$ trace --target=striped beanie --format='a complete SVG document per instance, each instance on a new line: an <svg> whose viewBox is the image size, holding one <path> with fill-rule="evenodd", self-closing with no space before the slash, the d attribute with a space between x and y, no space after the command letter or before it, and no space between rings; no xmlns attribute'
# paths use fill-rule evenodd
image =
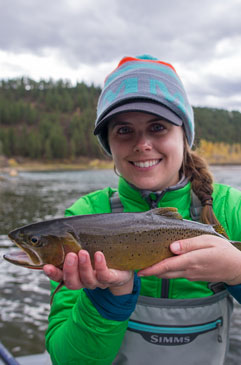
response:
<svg viewBox="0 0 241 365"><path fill-rule="evenodd" d="M125 112L132 111L142 111L156 115L176 125L183 125L189 146L192 146L194 138L194 124L193 111L188 99L182 83L175 70L172 65L158 60L150 56L145 55L136 58L132 57L126 57L121 60L115 70L106 77L103 89L98 101L97 110L97 118L95 124L94 134L98 136L99 142L107 153L111 154L108 142L107 133L107 128L108 122L114 115Z"/></svg>

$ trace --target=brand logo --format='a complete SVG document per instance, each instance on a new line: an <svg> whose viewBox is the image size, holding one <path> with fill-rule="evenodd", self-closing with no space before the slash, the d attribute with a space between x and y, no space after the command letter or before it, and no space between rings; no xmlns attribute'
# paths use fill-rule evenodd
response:
<svg viewBox="0 0 241 365"><path fill-rule="evenodd" d="M149 342L154 343L152 344L169 345L180 345L190 343L192 340L190 336L186 336L168 335L153 335L149 336Z"/></svg>
<svg viewBox="0 0 241 365"><path fill-rule="evenodd" d="M129 321L128 328L129 331L137 333L143 337L145 341L155 345L168 346L178 346L188 344L195 340L198 336L210 331L213 331L222 326L223 321L221 317L213 321L197 325L185 326L170 326L164 325L164 326L147 323L131 320Z"/></svg>
<svg viewBox="0 0 241 365"><path fill-rule="evenodd" d="M198 335L198 333L189 335L179 334L155 334L151 333L139 332L144 339L148 342L156 345L169 346L175 346L184 345L189 343L193 341Z"/></svg>
<svg viewBox="0 0 241 365"><path fill-rule="evenodd" d="M129 94L133 94L140 93L144 98L147 92L157 97L157 101L161 97L161 99L164 99L171 103L175 104L184 114L188 113L189 117L191 117L192 109L188 102L182 89L180 88L178 92L172 93L169 85L167 85L162 81L150 78L143 78L131 77L120 80L113 85L115 86L108 87L105 93L99 102L98 109L99 107L99 114L103 113L103 109L106 108L113 103L119 98L119 101Z"/></svg>

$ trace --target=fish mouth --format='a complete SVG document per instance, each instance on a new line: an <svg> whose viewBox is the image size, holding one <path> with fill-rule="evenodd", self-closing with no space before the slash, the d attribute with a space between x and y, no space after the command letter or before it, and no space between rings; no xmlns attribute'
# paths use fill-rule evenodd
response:
<svg viewBox="0 0 241 365"><path fill-rule="evenodd" d="M9 262L16 265L28 268L35 269L41 269L43 268L43 264L34 262L33 261L31 258L25 251L21 250L17 250L4 255L3 254L3 258Z"/></svg>
<svg viewBox="0 0 241 365"><path fill-rule="evenodd" d="M11 233L8 236L12 242L14 242L20 249L21 250L16 250L4 255L3 254L3 258L13 264L28 268L39 269L41 269L44 265L39 257L34 250L29 249L31 248L25 247L25 242L18 243L14 236L14 239Z"/></svg>
<svg viewBox="0 0 241 365"><path fill-rule="evenodd" d="M32 261L31 257L24 251L22 250L16 250L14 251L4 255L3 256L4 259L13 264L28 268L37 269L41 269L43 268L43 264L40 263L38 264Z"/></svg>

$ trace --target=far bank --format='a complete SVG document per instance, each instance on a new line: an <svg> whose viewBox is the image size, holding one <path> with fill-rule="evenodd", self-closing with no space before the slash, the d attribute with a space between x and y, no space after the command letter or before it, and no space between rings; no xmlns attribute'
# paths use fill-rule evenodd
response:
<svg viewBox="0 0 241 365"><path fill-rule="evenodd" d="M55 171L78 170L94 170L109 169L113 169L114 167L113 161L110 159L91 159L84 157L79 158L74 160L69 160L65 159L61 160L36 160L19 157L11 158L7 158L0 155L0 173L6 173L12 176L17 174L21 171ZM218 154L210 154L206 155L205 151L198 150L197 152L205 158L209 165L225 166L230 165L241 165L241 158L233 158L233 156L225 151L222 155Z"/></svg>
<svg viewBox="0 0 241 365"><path fill-rule="evenodd" d="M0 155L0 172L11 173L15 170L16 172L21 171L42 171L77 170L82 170L105 169L113 169L113 163L111 160L91 159L85 158L85 157L74 160L53 160L49 161L45 160L36 160L20 158L16 157L17 158L10 158L8 159Z"/></svg>

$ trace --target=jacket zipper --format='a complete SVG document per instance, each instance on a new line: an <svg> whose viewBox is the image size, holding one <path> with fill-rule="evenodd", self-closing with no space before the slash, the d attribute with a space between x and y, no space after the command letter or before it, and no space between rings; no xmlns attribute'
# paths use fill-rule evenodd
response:
<svg viewBox="0 0 241 365"><path fill-rule="evenodd" d="M169 293L170 279L162 279L161 295L161 298L167 298L169 297Z"/></svg>
<svg viewBox="0 0 241 365"><path fill-rule="evenodd" d="M161 334L194 334L199 333L199 334L217 329L218 333L217 338L218 342L222 342L221 331L222 324L222 320L223 319L219 318L216 320L208 323L197 325L195 325L184 327L179 326L175 327L153 325L141 323L130 320L129 320L128 324L128 328L137 332L141 332Z"/></svg>

